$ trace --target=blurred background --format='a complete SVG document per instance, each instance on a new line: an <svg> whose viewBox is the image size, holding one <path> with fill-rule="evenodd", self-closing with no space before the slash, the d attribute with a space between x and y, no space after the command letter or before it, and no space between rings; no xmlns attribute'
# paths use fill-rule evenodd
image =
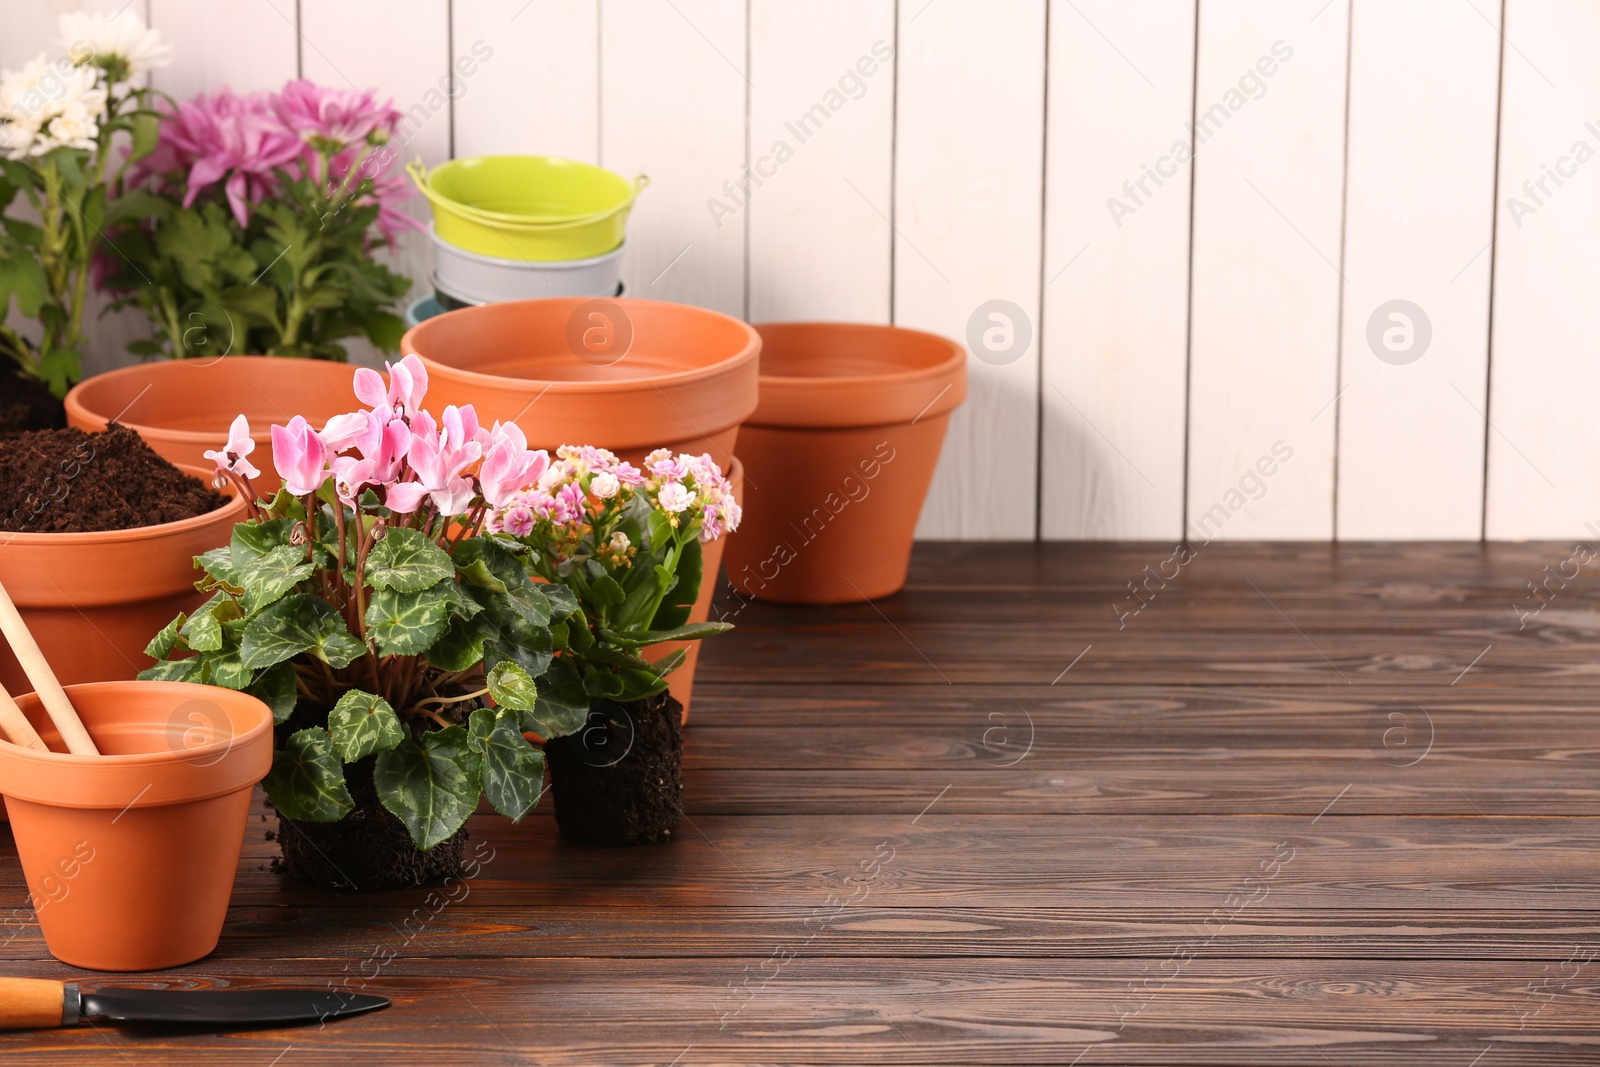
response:
<svg viewBox="0 0 1600 1067"><path fill-rule="evenodd" d="M334 86L377 87L406 114L401 159L511 152L562 155L652 179L632 217L625 275L629 295L699 304L747 318L888 321L964 339L971 349L971 397L954 419L919 535L963 539L1509 539L1600 535L1595 284L1600 257L1600 6L1576 0L608 0L0 0L0 67L15 67L53 44L61 11L137 8L178 50L155 84L169 93L274 88L299 75ZM110 317L98 323L91 372L126 362L127 326ZM414 234L396 252L401 270L426 283L427 236Z"/></svg>

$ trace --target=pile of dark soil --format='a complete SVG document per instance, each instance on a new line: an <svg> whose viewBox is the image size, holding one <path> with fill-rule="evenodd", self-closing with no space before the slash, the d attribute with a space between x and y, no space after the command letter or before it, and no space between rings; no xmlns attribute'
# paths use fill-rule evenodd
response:
<svg viewBox="0 0 1600 1067"><path fill-rule="evenodd" d="M0 358L0 439L24 432L60 428L64 428L67 424L63 405L41 381L22 375L17 367L8 360Z"/></svg>
<svg viewBox="0 0 1600 1067"><path fill-rule="evenodd" d="M68 428L29 432L0 440L0 531L16 533L90 532L139 528L203 515L225 505L226 498L156 454L135 432L114 424L102 433L91 434Z"/></svg>

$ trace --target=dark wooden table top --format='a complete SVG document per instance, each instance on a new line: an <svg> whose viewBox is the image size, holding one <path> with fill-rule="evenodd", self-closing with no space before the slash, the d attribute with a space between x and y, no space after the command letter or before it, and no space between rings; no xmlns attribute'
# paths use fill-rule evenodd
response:
<svg viewBox="0 0 1600 1067"><path fill-rule="evenodd" d="M517 826L480 814L470 827L487 863L449 900L435 888L359 896L308 890L271 873L266 819L253 819L224 940L210 959L137 981L190 988L344 984L393 998L390 1011L315 1028L201 1036L94 1030L0 1035L0 1058L9 1063L426 1064L1434 1064L1462 1067L1600 1062L1600 580L1571 566L1572 544L1213 545L1181 562L1163 545L921 545L907 591L879 604L825 609L727 604L738 630L706 647L686 744L687 814L674 844L621 852L565 845L545 810ZM52 960L27 921L0 932L0 975L97 980ZM0 829L0 900L26 900L9 833Z"/></svg>

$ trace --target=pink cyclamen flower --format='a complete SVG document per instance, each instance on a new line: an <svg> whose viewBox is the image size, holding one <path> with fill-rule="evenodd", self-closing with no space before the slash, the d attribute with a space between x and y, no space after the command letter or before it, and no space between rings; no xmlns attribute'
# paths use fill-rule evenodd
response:
<svg viewBox="0 0 1600 1067"><path fill-rule="evenodd" d="M374 409L386 406L392 409L397 417L412 419L421 412L421 404L428 387L428 374L425 366L417 355L411 354L394 364L385 363L389 376L387 384L379 373L369 368L358 368L354 377L355 394L361 402Z"/></svg>
<svg viewBox="0 0 1600 1067"><path fill-rule="evenodd" d="M327 448L320 436L310 426L303 417L297 415L285 426L272 425L271 432L274 464L283 477L285 488L292 494L298 496L312 493L321 487L327 476Z"/></svg>
<svg viewBox="0 0 1600 1067"><path fill-rule="evenodd" d="M376 412L365 412L369 427L357 444L362 454L360 459L343 455L333 460L331 465L336 481L336 493L348 503L354 503L363 487L369 485L387 487L398 477L413 440L410 430L399 420L384 422Z"/></svg>
<svg viewBox="0 0 1600 1067"><path fill-rule="evenodd" d="M246 478L258 478L262 473L245 458L255 449L255 441L251 438L247 417L239 413L232 422L228 440L221 450L203 452L205 457L214 461L219 471L226 470Z"/></svg>
<svg viewBox="0 0 1600 1067"><path fill-rule="evenodd" d="M544 450L528 451L525 435L517 425L497 423L490 433L479 475L482 494L491 507L500 508L507 507L513 497L529 486L537 483L549 465L548 453Z"/></svg>
<svg viewBox="0 0 1600 1067"><path fill-rule="evenodd" d="M368 435L369 429L369 414L366 410L338 415L330 418L319 433L330 453L340 453L351 447Z"/></svg>
<svg viewBox="0 0 1600 1067"><path fill-rule="evenodd" d="M669 513L679 513L688 509L694 501L694 494L679 482L671 481L662 486L658 494L658 503L661 509Z"/></svg>
<svg viewBox="0 0 1600 1067"><path fill-rule="evenodd" d="M416 477L415 481L396 484L389 487L386 496L387 505L399 513L416 512L424 497L429 497L442 515L450 516L465 514L476 495L476 488L471 479L460 476L462 471L481 457L481 447L475 440L459 440L460 426L459 412L451 419L452 406L445 414L457 428L454 432L449 427L436 435L412 432L408 458Z"/></svg>

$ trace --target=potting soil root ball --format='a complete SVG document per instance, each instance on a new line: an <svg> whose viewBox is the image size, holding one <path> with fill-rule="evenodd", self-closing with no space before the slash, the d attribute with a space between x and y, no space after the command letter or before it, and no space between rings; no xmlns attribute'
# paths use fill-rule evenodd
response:
<svg viewBox="0 0 1600 1067"><path fill-rule="evenodd" d="M557 823L564 837L571 841L610 846L642 844L669 840L682 815L682 705L666 691L654 697L624 704L595 701L586 727L573 734L547 742L545 748Z"/></svg>
<svg viewBox="0 0 1600 1067"><path fill-rule="evenodd" d="M203 515L226 505L226 498L156 454L134 431L112 424L106 431L92 434L71 428L37 431L0 439L0 531L15 533L57 533L111 531L153 526Z"/></svg>
<svg viewBox="0 0 1600 1067"><path fill-rule="evenodd" d="M349 766L347 783L356 806L341 820L329 823L293 821L278 813L277 839L282 855L280 871L323 888L370 890L405 888L464 874L465 828L426 853L417 850L403 822L381 805L371 779L373 759Z"/></svg>

